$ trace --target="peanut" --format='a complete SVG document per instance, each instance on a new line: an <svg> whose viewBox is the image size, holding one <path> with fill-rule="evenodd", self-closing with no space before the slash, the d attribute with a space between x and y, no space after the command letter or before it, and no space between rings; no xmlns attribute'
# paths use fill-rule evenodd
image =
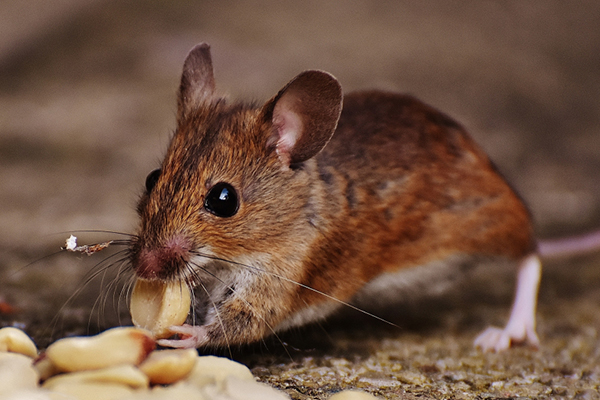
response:
<svg viewBox="0 0 600 400"><path fill-rule="evenodd" d="M13 327L7 327L0 329L0 353L5 351L19 353L27 356L33 358L37 357L37 349L34 343L24 331Z"/></svg>
<svg viewBox="0 0 600 400"><path fill-rule="evenodd" d="M154 351L150 355L140 366L141 371L149 377L152 384L171 384L185 378L192 370L196 362L198 352L194 349L175 349L169 350Z"/></svg>
<svg viewBox="0 0 600 400"><path fill-rule="evenodd" d="M74 337L61 339L50 345L46 351L46 357L62 371L71 372L98 369L123 364L139 365L155 347L155 343L149 332L138 328L130 327L126 328L112 328L98 335L90 337Z"/></svg>
<svg viewBox="0 0 600 400"><path fill-rule="evenodd" d="M178 325L182 325L185 321L189 312L191 301L191 293L187 286L180 282L174 281L166 283L158 281L151 281L138 279L132 292L130 307L130 311L134 325L151 331L156 339L166 338L170 336L169 327Z"/></svg>

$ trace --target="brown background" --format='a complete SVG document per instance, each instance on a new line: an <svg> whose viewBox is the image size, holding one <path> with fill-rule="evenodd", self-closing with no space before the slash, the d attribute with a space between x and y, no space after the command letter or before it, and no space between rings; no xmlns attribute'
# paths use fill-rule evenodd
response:
<svg viewBox="0 0 600 400"><path fill-rule="evenodd" d="M0 300L17 307L16 313L0 313L0 323L24 326L41 344L70 333L92 332L117 323L119 315L111 305L113 299L123 304L126 294L110 283L119 263L96 265L105 257L52 256L72 230L90 229L133 232L137 220L133 209L147 173L158 165L174 125L175 93L184 56L193 45L203 40L211 44L219 90L234 97L265 100L302 69L321 68L336 75L346 90L375 87L412 93L462 121L530 205L539 234L545 238L600 227L600 3L596 1L468 1L464 2L334 1L209 1L3 0L0 7ZM462 362L455 367L468 378L443 378L451 366L421 368L441 359L427 350L441 337L441 348L462 360L474 333L491 321L500 323L506 315L511 288L495 285L489 299L503 303L499 308L485 304L470 317L463 311L448 311L434 328L383 335L358 332L350 339L338 331L313 366L301 351L287 367L306 366L308 373L295 369L291 378L269 359L248 360L263 379L285 388L296 397L325 395L349 384L389 397L401 390L443 398L445 392L507 394L491 383L460 386L473 377ZM523 370L511 371L527 364L536 378L521 387L564 387L564 394L589 393L564 378L599 362L596 333L600 329L598 304L599 258L590 257L547 264L540 303L540 333L548 348L540 353L512 352L524 358L508 361L468 352L489 371L490 362L506 373L504 381L524 376ZM316 368L341 372L343 363L360 353L368 359L381 353L405 366L402 373L383 366L362 380L324 374L326 384L301 385ZM426 385L402 376L412 371L426 377L428 382L444 381L448 389L423 389ZM563 359L561 353L573 339L583 340L587 350ZM430 359L414 363L415 340ZM77 234L85 241L112 239L115 235ZM89 274L100 273L109 265L109 276L102 282L101 276L84 286ZM536 367L554 368L545 382ZM470 311L470 300L458 301ZM447 348L457 341L459 350Z"/></svg>

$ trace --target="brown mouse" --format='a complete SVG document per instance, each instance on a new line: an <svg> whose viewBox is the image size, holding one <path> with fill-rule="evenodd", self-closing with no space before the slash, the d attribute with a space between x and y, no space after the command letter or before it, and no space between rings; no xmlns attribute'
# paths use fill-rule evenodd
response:
<svg viewBox="0 0 600 400"><path fill-rule="evenodd" d="M386 290L394 290L394 283L410 273L487 260L509 260L519 265L515 301L506 328L489 328L475 340L485 350L504 350L517 341L538 346L535 328L535 308L541 268L528 210L478 145L456 121L413 97L381 91L366 91L344 95L336 78L322 71L303 71L262 106L229 101L216 95L209 45L201 44L190 51L184 65L178 97L177 127L161 167L149 175L138 209L142 221L130 251L133 268L141 279L185 282L195 293L191 325L171 327L181 338L161 341L163 345L177 347L218 346L254 342L272 333L327 317L345 302L359 306Z"/></svg>

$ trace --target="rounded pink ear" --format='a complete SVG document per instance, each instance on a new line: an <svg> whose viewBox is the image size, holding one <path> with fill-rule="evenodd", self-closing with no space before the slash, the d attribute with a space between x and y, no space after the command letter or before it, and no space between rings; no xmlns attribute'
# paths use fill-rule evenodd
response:
<svg viewBox="0 0 600 400"><path fill-rule="evenodd" d="M192 110L213 97L215 90L215 86L211 55L209 45L205 43L200 43L193 48L188 54L184 63L179 91L178 102L178 114L181 118L186 115Z"/></svg>
<svg viewBox="0 0 600 400"><path fill-rule="evenodd" d="M274 132L268 143L275 145L279 157L286 166L308 160L321 151L331 138L336 128L342 107L342 89L338 81L331 75L322 71L310 70L301 73L286 85L265 107L267 114L271 116Z"/></svg>

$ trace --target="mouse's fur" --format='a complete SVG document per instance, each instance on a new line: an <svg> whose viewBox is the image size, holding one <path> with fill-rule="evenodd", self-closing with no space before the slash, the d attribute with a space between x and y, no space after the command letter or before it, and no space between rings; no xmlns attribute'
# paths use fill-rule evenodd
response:
<svg viewBox="0 0 600 400"><path fill-rule="evenodd" d="M178 124L154 187L142 197L138 208L141 219L138 237L131 249L133 266L140 277L147 279L182 280L195 287L197 327L175 331L191 337L184 345L224 345L256 341L276 330L302 324L329 314L339 305L332 298L349 302L365 285L376 278L455 258L499 257L519 261L536 250L528 210L486 156L456 121L411 96L376 91L353 93L342 98L341 88L333 76L319 71L308 71L298 76L263 106L231 102L216 96L209 46L201 45L192 50L185 63L178 101ZM222 219L203 208L206 194L219 181L233 185L241 201L236 215Z"/></svg>

